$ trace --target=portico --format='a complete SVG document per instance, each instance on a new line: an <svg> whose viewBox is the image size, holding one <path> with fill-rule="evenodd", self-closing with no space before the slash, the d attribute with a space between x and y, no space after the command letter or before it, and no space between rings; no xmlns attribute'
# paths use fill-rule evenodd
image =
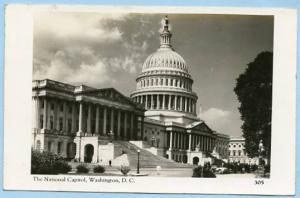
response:
<svg viewBox="0 0 300 198"><path fill-rule="evenodd" d="M107 143L112 140L136 140L140 139L142 134L137 132L138 125L143 125L143 121L144 111L142 105L135 103L114 89L96 89L82 85L78 87L63 83L50 80L33 81L33 123L34 133L33 146L36 147L37 140L39 143L39 149L57 153L61 150L60 154L67 158L67 145L72 142L76 142L76 159L83 159L86 144L90 144L90 151L93 146L93 153L97 153L101 141ZM59 136L61 140L57 143L57 138L52 138L56 141L51 141L51 137L56 137ZM97 157L93 157L92 161L97 162ZM50 145L48 147L42 145ZM84 144L81 142L87 142Z"/></svg>

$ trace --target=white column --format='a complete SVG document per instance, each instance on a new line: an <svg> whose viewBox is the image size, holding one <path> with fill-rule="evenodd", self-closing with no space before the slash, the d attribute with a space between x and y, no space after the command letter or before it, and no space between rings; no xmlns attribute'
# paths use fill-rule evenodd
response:
<svg viewBox="0 0 300 198"><path fill-rule="evenodd" d="M54 105L55 105L54 108L54 130L57 130L58 128L58 118L57 120L58 114L58 105L59 107L58 102L59 101L55 100Z"/></svg>
<svg viewBox="0 0 300 198"><path fill-rule="evenodd" d="M122 111L118 110L118 122L117 120L118 124L117 128L118 126L117 131L117 137L120 138L120 134L121 122L121 112Z"/></svg>
<svg viewBox="0 0 300 198"><path fill-rule="evenodd" d="M186 134L182 133L181 136L181 149L185 149L184 146L184 135Z"/></svg>
<svg viewBox="0 0 300 198"><path fill-rule="evenodd" d="M187 111L187 97L185 97L185 109L184 107L186 113Z"/></svg>
<svg viewBox="0 0 300 198"><path fill-rule="evenodd" d="M107 120L107 107L105 106L103 106L103 128L102 135L104 135L108 132L106 131L107 129L106 130Z"/></svg>
<svg viewBox="0 0 300 198"><path fill-rule="evenodd" d="M95 128L95 134L99 134L99 107L100 106L96 105L96 113Z"/></svg>
<svg viewBox="0 0 300 198"><path fill-rule="evenodd" d="M165 94L163 94L162 108L163 109L165 109Z"/></svg>
<svg viewBox="0 0 300 198"><path fill-rule="evenodd" d="M131 119L130 126L130 139L132 140L133 139L134 131L134 114L132 111L130 114Z"/></svg>
<svg viewBox="0 0 300 198"><path fill-rule="evenodd" d="M143 95L141 95L140 98L140 102L142 105L143 101Z"/></svg>
<svg viewBox="0 0 300 198"><path fill-rule="evenodd" d="M154 107L154 98L152 93L151 95L151 109L155 108Z"/></svg>
<svg viewBox="0 0 300 198"><path fill-rule="evenodd" d="M178 148L177 141L178 137L177 136L177 132L174 132L174 141L173 139L174 144L174 148L177 149Z"/></svg>
<svg viewBox="0 0 300 198"><path fill-rule="evenodd" d="M110 127L110 132L111 132L115 133L114 129L113 125L114 127L114 110L115 109L111 108L111 117L110 122L111 120Z"/></svg>
<svg viewBox="0 0 300 198"><path fill-rule="evenodd" d="M83 103L81 102L78 104L80 105L79 108L79 127L78 132L81 132L79 133L83 132Z"/></svg>
<svg viewBox="0 0 300 198"><path fill-rule="evenodd" d="M75 101L72 106L72 133L76 131L76 106Z"/></svg>
<svg viewBox="0 0 300 198"><path fill-rule="evenodd" d="M44 99L44 107L43 111L44 109L43 114L43 129L47 129L47 115L48 111L47 108L48 110L47 106L48 108L46 96Z"/></svg>
<svg viewBox="0 0 300 198"><path fill-rule="evenodd" d="M64 109L63 114L63 129L64 133L67 133L67 129L68 131L67 126L68 128L67 123L67 119L68 121L67 116L68 118L67 114L68 110L67 112L67 104L65 100L63 103L63 109L64 107L63 111Z"/></svg>
<svg viewBox="0 0 300 198"><path fill-rule="evenodd" d="M160 96L161 95L157 94L157 109L160 109Z"/></svg>
<svg viewBox="0 0 300 198"><path fill-rule="evenodd" d="M37 100L36 103L36 113L35 111L36 115L36 128L40 128L40 98L38 97L35 99Z"/></svg>
<svg viewBox="0 0 300 198"><path fill-rule="evenodd" d="M174 107L176 111L177 109L177 95L175 95L174 100Z"/></svg>
<svg viewBox="0 0 300 198"><path fill-rule="evenodd" d="M91 133L91 104L89 104L88 107L88 111L87 126L87 133Z"/></svg>
<svg viewBox="0 0 300 198"><path fill-rule="evenodd" d="M183 96L180 96L180 109L179 107L180 111L183 111Z"/></svg>
<svg viewBox="0 0 300 198"><path fill-rule="evenodd" d="M173 146L172 143L173 143L173 132L172 131L170 132L170 143L169 143L170 145L169 145L169 150L172 150ZM170 156L169 156L170 157ZM170 159L170 158L169 159Z"/></svg>
<svg viewBox="0 0 300 198"><path fill-rule="evenodd" d="M127 113L125 110L124 115L124 138L126 141L127 137Z"/></svg>
<svg viewBox="0 0 300 198"><path fill-rule="evenodd" d="M148 109L148 95L145 95L146 99L145 97L145 108Z"/></svg>
<svg viewBox="0 0 300 198"><path fill-rule="evenodd" d="M191 148L192 144L191 146L192 142L192 137L190 132L189 137L189 141L188 150L191 151Z"/></svg>
<svg viewBox="0 0 300 198"><path fill-rule="evenodd" d="M169 101L168 108L170 111L171 107L171 95L169 95Z"/></svg>

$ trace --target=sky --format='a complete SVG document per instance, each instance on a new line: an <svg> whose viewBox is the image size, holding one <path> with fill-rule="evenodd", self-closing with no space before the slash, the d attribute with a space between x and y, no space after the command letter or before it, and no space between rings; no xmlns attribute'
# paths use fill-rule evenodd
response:
<svg viewBox="0 0 300 198"><path fill-rule="evenodd" d="M162 26L162 20L165 14L131 14L127 13L113 14L89 13L79 12L75 13L59 12L42 12L34 14L33 69L33 80L46 78L76 85L84 84L96 88L114 87L126 96L135 90L136 83L135 79L141 71L144 60L159 47L159 31ZM211 129L233 136L242 136L240 113L238 112L239 103L233 90L239 75L245 71L248 63L252 62L259 53L265 51L273 51L273 16L232 15L182 14L168 14L171 26L172 38L171 43L173 47L185 60L194 81L193 90L198 95L197 108L197 115L206 122Z"/></svg>

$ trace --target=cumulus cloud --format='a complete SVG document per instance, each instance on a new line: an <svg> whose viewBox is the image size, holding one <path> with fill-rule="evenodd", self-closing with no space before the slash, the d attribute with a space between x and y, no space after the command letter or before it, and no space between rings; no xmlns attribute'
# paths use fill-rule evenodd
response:
<svg viewBox="0 0 300 198"><path fill-rule="evenodd" d="M146 31L149 25L149 18L141 16L139 21L136 17L129 14L106 14L84 13L70 13L48 12L46 13L36 13L34 17L34 30L33 73L34 79L49 78L69 83L85 83L99 87L104 86L113 86L114 75L123 73L136 74L149 52L147 52L149 46L148 39L154 35L153 31ZM133 32L132 26L136 28Z"/></svg>
<svg viewBox="0 0 300 198"><path fill-rule="evenodd" d="M221 132L228 132L226 133L230 132L225 130L228 130L231 122L231 117L232 113L229 111L221 109L215 108L211 108L207 110L200 113L199 116L202 120L203 120L214 130Z"/></svg>
<svg viewBox="0 0 300 198"><path fill-rule="evenodd" d="M43 67L41 66L38 68L43 68L38 70L34 73L34 78L37 79L49 78L55 80L66 82L78 85L81 84L87 84L92 86L96 86L102 83L113 80L109 78L109 73L107 67L103 61L99 60L93 64L88 64L83 62L79 65L74 68L72 65L72 61L68 61L67 54L63 51L58 51L54 56L49 65Z"/></svg>

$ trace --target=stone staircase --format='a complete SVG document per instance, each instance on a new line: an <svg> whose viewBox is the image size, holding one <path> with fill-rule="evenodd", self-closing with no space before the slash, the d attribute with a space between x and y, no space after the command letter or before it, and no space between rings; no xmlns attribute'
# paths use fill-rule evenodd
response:
<svg viewBox="0 0 300 198"><path fill-rule="evenodd" d="M140 159L140 163L139 163L141 168L155 168L156 166L160 166L163 168L185 168L192 167L192 165L178 163L160 156L157 156L146 150L138 147L135 145L126 141L114 141L115 149L115 151L118 150L118 153L125 154L126 154L129 162L130 167L136 168L137 164L138 156L137 150L140 150L140 155L139 153ZM112 164L113 166L113 161Z"/></svg>

